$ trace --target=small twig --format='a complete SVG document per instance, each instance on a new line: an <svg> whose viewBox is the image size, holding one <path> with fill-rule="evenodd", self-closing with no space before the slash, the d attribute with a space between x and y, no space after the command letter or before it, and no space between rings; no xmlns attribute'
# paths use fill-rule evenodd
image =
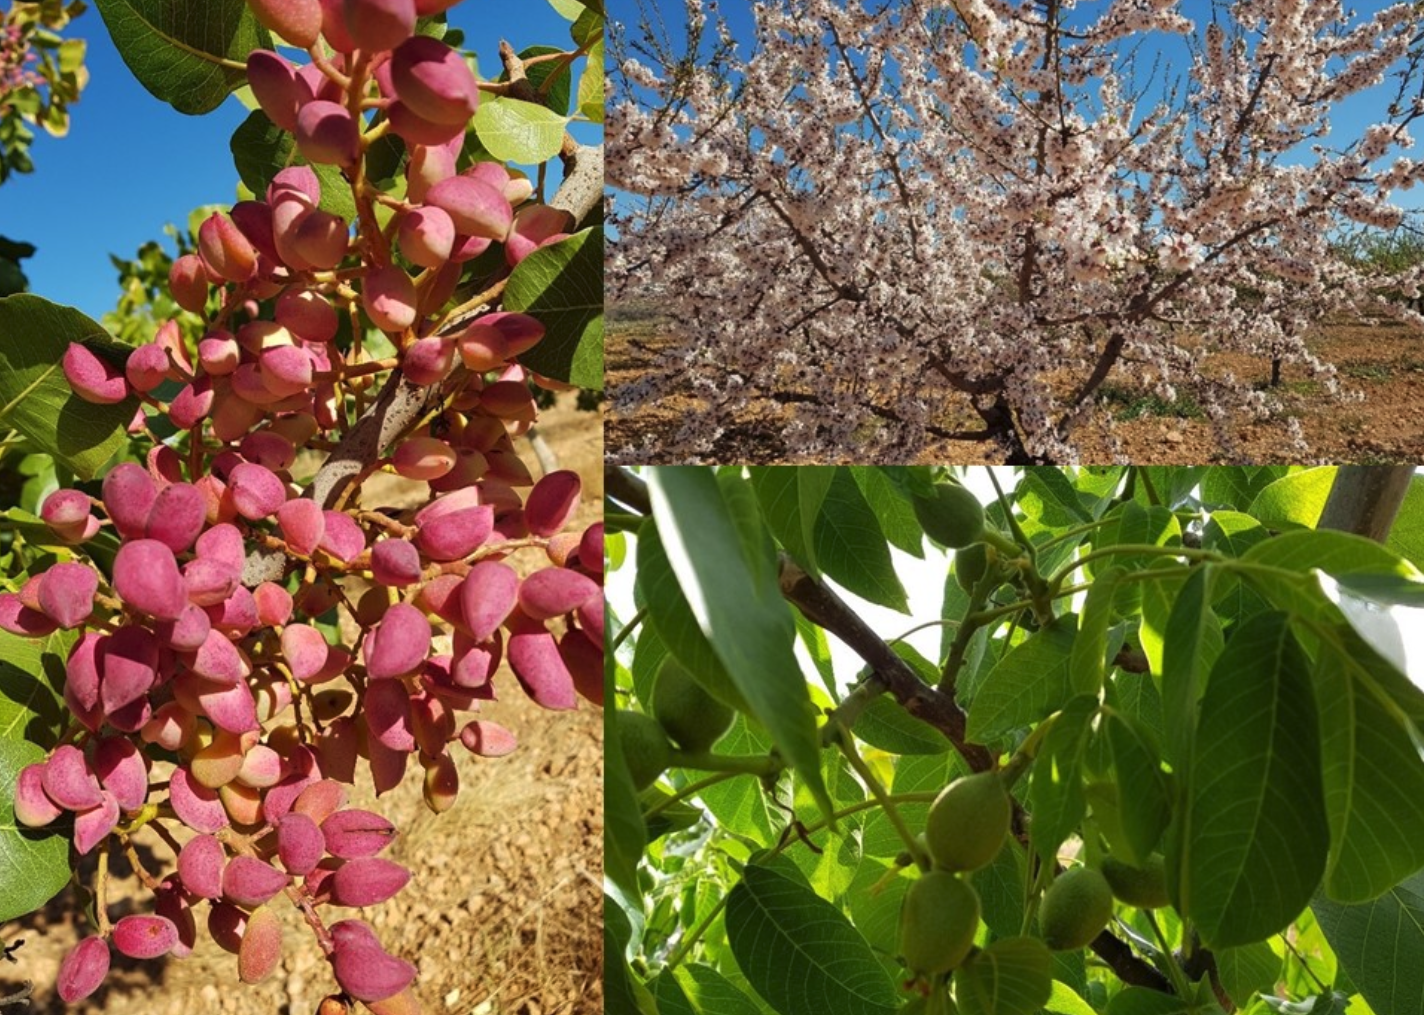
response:
<svg viewBox="0 0 1424 1015"><path fill-rule="evenodd" d="M33 987L31 981L25 981L19 990L0 998L0 1008L26 1004L31 998Z"/></svg>

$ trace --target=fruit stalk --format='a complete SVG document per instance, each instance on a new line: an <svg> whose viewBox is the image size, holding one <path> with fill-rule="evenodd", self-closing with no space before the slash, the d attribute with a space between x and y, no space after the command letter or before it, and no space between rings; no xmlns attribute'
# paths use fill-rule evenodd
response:
<svg viewBox="0 0 1424 1015"><path fill-rule="evenodd" d="M833 719L831 723L835 728L834 739L850 765L875 798L917 865L923 872L930 869L930 860L918 838L909 828L892 799L873 772L860 755L848 730Z"/></svg>

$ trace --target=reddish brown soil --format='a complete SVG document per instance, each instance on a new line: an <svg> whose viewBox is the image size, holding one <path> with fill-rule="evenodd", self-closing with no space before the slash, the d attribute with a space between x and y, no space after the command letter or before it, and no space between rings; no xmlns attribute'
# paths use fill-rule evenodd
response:
<svg viewBox="0 0 1424 1015"><path fill-rule="evenodd" d="M486 705L483 714L517 732L521 747L511 756L494 760L477 759L456 745L461 791L455 808L437 817L422 803L422 769L412 764L403 783L375 802L368 777L352 791L352 802L387 815L403 834L384 854L413 870L411 882L392 902L353 914L371 922L387 949L419 966L418 995L426 1015L594 1015L602 1012L602 715L585 703L572 714L542 711L525 697L506 668L495 679L503 700ZM278 971L255 988L238 983L236 958L214 944L200 925L200 945L191 958L136 961L118 956L105 986L84 1004L66 1007L52 992L59 963L87 921L77 916L75 892L65 891L39 914L0 928L0 941L26 940L13 965L0 963L0 998L31 979L36 991L29 1007L4 1008L5 1013L105 1012L114 1015L187 1015L200 1012L244 1015L310 1015L335 984L312 935L291 907L281 906L286 950ZM572 411L566 401L545 416L540 429L562 468L575 469L586 479L578 526L597 518L602 498L602 446L598 416ZM132 876L123 878L115 890L110 918L151 910L151 897ZM171 871L172 853L155 837L146 837L139 857L153 872ZM540 472L531 453L525 456L537 476Z"/></svg>
<svg viewBox="0 0 1424 1015"><path fill-rule="evenodd" d="M1360 396L1356 401L1333 398L1288 365L1276 393L1289 414L1300 417L1313 460L1387 464L1424 462L1424 334L1400 326L1338 325L1326 328L1310 343L1313 353L1337 367L1343 388ZM1105 388L1116 420L1115 431L1130 461L1143 464L1196 464L1227 461L1207 420L1195 404L1164 405L1146 389L1137 390L1113 377ZM795 463L798 459L787 457L778 432L791 410L765 399L728 430L711 459L720 462ZM610 394L649 370L659 352L679 342L665 323L639 315L639 319L611 328L606 368ZM696 396L683 391L627 416L610 409L605 440L611 451L627 446L641 446L645 434L672 436L688 412L700 404ZM1282 421L1240 424L1235 431L1245 458L1256 463L1301 461L1301 455L1290 448ZM922 461L961 464L992 464L998 461L991 446L966 442L946 442L924 454ZM1270 361L1239 356L1209 358L1207 371L1229 371L1263 388L1270 378ZM1097 425L1077 434L1085 463L1110 463L1112 451L1103 426ZM938 423L946 429L974 429L981 425L966 403L947 405ZM847 462L863 462L853 448L844 456Z"/></svg>

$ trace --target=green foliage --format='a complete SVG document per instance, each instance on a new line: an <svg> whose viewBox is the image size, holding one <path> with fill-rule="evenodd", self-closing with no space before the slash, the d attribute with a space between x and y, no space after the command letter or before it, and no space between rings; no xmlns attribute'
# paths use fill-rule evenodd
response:
<svg viewBox="0 0 1424 1015"><path fill-rule="evenodd" d="M230 92L246 83L246 57L254 49L273 47L271 35L257 21L244 0L205 0L203 4L175 3L165 0L94 0L115 45L131 72L154 97L169 104L180 113L199 114L214 110Z"/></svg>
<svg viewBox="0 0 1424 1015"><path fill-rule="evenodd" d="M996 503L985 513L1018 546L992 544L1005 581L993 591L959 584L952 555L929 550L944 565L940 614L906 578L904 525L930 474L905 469L684 467L642 471L652 493L650 515L625 527L633 602L610 601L610 621L621 634L614 670L618 707L652 708L654 675L669 653L740 716L714 753L681 760L643 794L609 795L620 864L639 864L639 891L615 899L640 934L619 974L649 987L659 1012L705 1015L721 1003L792 1015L813 1011L1215 1015L1227 996L1240 1011L1424 1012L1424 760L1424 676L1406 650L1424 607L1424 581L1412 549L1424 527L1424 498L1411 491L1387 544L1314 528L1339 473L1333 469L1033 468L999 476L1014 524ZM947 843L976 842L979 823L995 831L990 862L962 880L980 902L973 928L956 927L950 959L917 951L924 922L949 922L949 903L921 906L915 894ZM917 624L942 616L946 635L932 660L873 624L826 582L886 606L891 581ZM1011 787L1013 814L1002 792L936 824L929 807L951 782ZM898 999L857 983L873 969L908 988ZM967 469L962 488L989 505L987 477ZM836 643L852 647L865 666L844 666ZM786 651L798 636L813 665Z"/></svg>
<svg viewBox="0 0 1424 1015"><path fill-rule="evenodd" d="M81 0L68 3L14 2L0 18L0 32L6 33L0 41L0 183L4 183L12 173L30 173L35 169L28 150L35 137L31 127L38 126L51 136L62 137L69 131L69 105L77 101L89 78L84 63L87 45L83 39L62 39L60 33L87 8ZM0 297L21 290L0 287ZM0 258L14 257L0 249Z"/></svg>
<svg viewBox="0 0 1424 1015"><path fill-rule="evenodd" d="M510 275L504 295L504 308L537 316L547 329L544 339L520 359L527 367L550 378L592 390L603 389L603 230L597 227L586 229L526 256Z"/></svg>
<svg viewBox="0 0 1424 1015"><path fill-rule="evenodd" d="M69 839L60 832L70 821L39 831L18 825L13 812L15 786L21 768L43 760L47 749L57 743L62 727L60 693L64 677L61 659L75 639L73 635L60 632L38 643L0 631L0 921L8 920L39 908L62 889L69 880Z"/></svg>
<svg viewBox="0 0 1424 1015"><path fill-rule="evenodd" d="M197 315L181 309L173 299L168 287L169 273L175 258L159 241L151 240L141 245L132 258L126 259L110 254L110 260L117 272L120 294L114 310L103 315L101 322L111 335L127 345L136 346L152 341L159 327L164 321L177 321L190 349L194 347L206 330L206 322ZM176 247L176 256L192 253L197 249L197 227L217 206L203 206L190 212L183 227L167 224L163 230Z"/></svg>
<svg viewBox="0 0 1424 1015"><path fill-rule="evenodd" d="M69 840L54 829L38 831L20 826L14 818L14 791L20 770L27 765L43 761L46 752L35 743L0 737L0 922L35 911L56 895L69 881Z"/></svg>
<svg viewBox="0 0 1424 1015"><path fill-rule="evenodd" d="M321 208L348 221L356 217L356 205L349 186L345 184L340 169L335 166L320 164L310 165L297 151L294 135L277 127L260 110L252 112L236 130L230 141L233 161L243 185L254 194L263 195L278 172L293 165L309 165L321 183Z"/></svg>
<svg viewBox="0 0 1424 1015"><path fill-rule="evenodd" d="M0 236L0 297L7 296L26 291L28 287L28 280L18 262L34 255L36 249L32 244L16 241Z"/></svg>
<svg viewBox="0 0 1424 1015"><path fill-rule="evenodd" d="M743 974L760 995L781 1011L812 1011L835 1015L887 1015L894 1010L894 989L890 979L856 929L836 908L815 893L790 861L782 859L771 864L748 864L741 881L728 897L726 905L728 944Z"/></svg>

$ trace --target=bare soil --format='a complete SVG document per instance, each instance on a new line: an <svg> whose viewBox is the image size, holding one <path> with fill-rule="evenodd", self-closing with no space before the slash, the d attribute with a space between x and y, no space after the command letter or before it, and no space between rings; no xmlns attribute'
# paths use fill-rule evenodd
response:
<svg viewBox="0 0 1424 1015"><path fill-rule="evenodd" d="M487 703L481 713L518 733L520 748L503 759L479 759L455 745L461 790L454 808L437 817L422 800L423 771L412 763L402 784L375 801L368 776L352 790L351 803L389 816L402 834L384 855L412 869L412 881L392 902L360 912L331 910L370 921L387 950L418 965L417 994L427 1015L595 1015L602 1012L602 713L584 702L574 713L545 712L529 701L505 666L494 680L503 700ZM278 971L257 987L239 983L236 959L208 938L199 909L199 946L188 959L129 960L115 953L114 967L104 986L84 1004L66 1007L52 991L60 962L87 923L74 890L67 890L36 915L0 928L0 944L25 939L13 965L0 962L0 998L31 980L36 988L29 1006L7 1007L5 1013L105 1012L114 1015L186 1015L197 1012L231 1015L309 1015L336 986L314 938L292 907L283 906L285 954ZM584 526L602 514L602 445L599 415L572 410L572 396L562 396L538 428L561 468L575 469L586 480L576 525ZM151 896L119 859L109 916L151 911ZM138 853L146 868L163 874L173 870L172 853L153 835ZM542 471L522 440L533 474Z"/></svg>
<svg viewBox="0 0 1424 1015"><path fill-rule="evenodd" d="M1286 366L1280 386L1271 390L1289 414L1300 419L1313 460L1373 464L1424 462L1424 334L1395 324L1339 324L1326 327L1308 342L1314 354L1337 367L1342 388L1355 397L1333 398L1300 370ZM1196 464L1245 460L1256 463L1299 462L1282 420L1241 423L1235 430L1242 454L1239 459L1228 459L1202 409L1189 399L1167 404L1146 388L1137 388L1111 377L1103 390L1114 418L1116 436L1129 460L1138 464ZM641 305L612 320L606 356L606 377L611 395L651 370L659 354L683 341L668 321ZM795 408L764 398L724 434L710 460L726 463L801 463L786 451L780 432ZM626 446L641 446L646 435L671 438L688 413L705 404L688 387L629 416L610 406L605 439L611 454ZM968 442L945 442L925 453L921 461L954 464L993 464L999 461L992 446ZM1255 386L1268 388L1270 361L1235 355L1210 357L1203 368L1213 375L1228 370ZM1100 422L1076 434L1086 464L1106 464L1114 459L1106 429ZM966 402L947 404L937 422L947 430L974 429L981 425ZM846 449L845 461L866 464L855 449ZM652 453L649 462L671 461Z"/></svg>

